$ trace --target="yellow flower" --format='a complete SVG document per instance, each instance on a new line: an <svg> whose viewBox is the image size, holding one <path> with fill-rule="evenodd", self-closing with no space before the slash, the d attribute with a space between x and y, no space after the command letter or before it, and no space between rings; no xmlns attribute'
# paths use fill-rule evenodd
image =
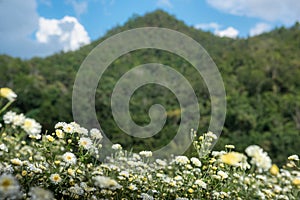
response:
<svg viewBox="0 0 300 200"><path fill-rule="evenodd" d="M193 193L195 191L191 188L189 188L188 191L189 193Z"/></svg>
<svg viewBox="0 0 300 200"><path fill-rule="evenodd" d="M2 97L6 98L10 101L14 101L15 100L17 96L16 93L15 93L9 88L0 88L0 97Z"/></svg>
<svg viewBox="0 0 300 200"><path fill-rule="evenodd" d="M230 152L228 153L223 155L222 154L220 158L223 163L234 166L238 166L240 162L242 162L245 157L243 154L236 152Z"/></svg>
<svg viewBox="0 0 300 200"><path fill-rule="evenodd" d="M56 136L59 138L64 138L64 132L62 130L58 129L55 131Z"/></svg>
<svg viewBox="0 0 300 200"><path fill-rule="evenodd" d="M279 173L279 169L277 165L275 164L274 163L270 169L270 173L273 175L277 175Z"/></svg>
<svg viewBox="0 0 300 200"><path fill-rule="evenodd" d="M62 180L59 174L51 174L50 179L52 182L52 183L57 184L62 181Z"/></svg>
<svg viewBox="0 0 300 200"><path fill-rule="evenodd" d="M75 171L73 169L69 168L67 171L70 176L75 176Z"/></svg>
<svg viewBox="0 0 300 200"><path fill-rule="evenodd" d="M22 172L22 176L26 176L27 175L27 171L23 170Z"/></svg>
<svg viewBox="0 0 300 200"><path fill-rule="evenodd" d="M57 160L53 162L57 165L58 165L62 162L58 160Z"/></svg>
<svg viewBox="0 0 300 200"><path fill-rule="evenodd" d="M297 178L293 179L292 183L295 185L300 186L300 177L295 177Z"/></svg>
<svg viewBox="0 0 300 200"><path fill-rule="evenodd" d="M48 135L46 137L49 142L53 142L55 140L52 136Z"/></svg>
<svg viewBox="0 0 300 200"><path fill-rule="evenodd" d="M74 179L71 178L69 182L69 183L71 186L75 185L75 183Z"/></svg>

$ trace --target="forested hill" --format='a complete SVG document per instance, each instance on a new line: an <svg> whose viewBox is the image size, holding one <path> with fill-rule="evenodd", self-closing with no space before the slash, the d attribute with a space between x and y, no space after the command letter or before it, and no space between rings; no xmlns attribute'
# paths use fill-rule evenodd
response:
<svg viewBox="0 0 300 200"><path fill-rule="evenodd" d="M118 26L107 32L105 36L74 52L60 53L44 58L33 58L29 60L23 60L4 55L0 56L0 87L11 87L18 95L18 99L14 104L14 109L38 120L46 129L51 130L54 124L59 121L72 121L72 103L71 99L72 89L76 73L83 60L94 47L106 38L119 32L133 28L150 26L170 28L189 35L204 47L218 66L224 80L227 97L227 113L225 125L221 138L217 144L217 148L229 143L233 144L240 150L251 144L258 144L271 153L275 161L281 162L290 154L300 153L299 147L300 141L300 26L299 22L289 28L278 28L268 33L245 39L237 39L221 38L209 33L188 26L163 11L159 10L142 16L133 16L122 26ZM149 107L155 103L164 105L168 113L168 119L161 133L152 138L140 140L127 136L117 127L111 114L110 97L113 87L120 76L134 66L151 62L156 62L172 66L186 77L196 89L197 96L201 98L200 102L201 117L199 133L206 132L210 117L210 99L202 79L186 61L168 52L156 50L139 50L123 56L118 59L110 66L98 88L96 98L96 107L99 120L105 133L110 133L109 137L125 146L129 144L139 144L143 147L158 147L167 143L177 130L180 119L180 112L178 103L174 95L166 89L153 85L143 87L136 92L131 100L131 113L134 120L140 125L149 123L148 112Z"/></svg>

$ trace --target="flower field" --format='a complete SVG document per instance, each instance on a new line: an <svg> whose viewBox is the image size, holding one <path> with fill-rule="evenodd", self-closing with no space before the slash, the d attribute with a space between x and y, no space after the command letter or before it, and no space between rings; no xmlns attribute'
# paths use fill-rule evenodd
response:
<svg viewBox="0 0 300 200"><path fill-rule="evenodd" d="M198 156L193 157L179 156L172 156L168 159L152 159L152 151L142 151L138 153L134 153L123 150L121 144L115 144L111 147L114 153L104 161L100 161L102 135L98 129L88 130L76 123L57 122L54 133L41 133L41 125L33 119L9 110L9 106L14 102L17 96L10 88L0 88L0 199L31 199L36 200L59 199L174 199L281 199L300 199L300 163L298 155L292 155L287 158L287 163L280 168L276 165L262 148L256 145L252 145L246 148L244 152L236 152L234 145L229 144L225 146L223 151L210 151L209 147L218 137L210 132L200 135L192 130L193 144Z"/></svg>

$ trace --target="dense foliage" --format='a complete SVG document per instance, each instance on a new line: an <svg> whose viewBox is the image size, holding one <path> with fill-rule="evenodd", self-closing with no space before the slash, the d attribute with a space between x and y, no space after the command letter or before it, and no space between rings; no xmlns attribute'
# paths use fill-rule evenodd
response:
<svg viewBox="0 0 300 200"><path fill-rule="evenodd" d="M159 10L141 17L133 16L125 25L116 27L110 31L102 38L84 47L77 51L65 53L61 52L49 57L24 60L4 55L0 56L0 86L13 88L19 96L18 100L15 104L15 111L24 113L40 122L44 128L51 131L54 124L58 121L72 121L72 104L71 100L72 89L77 70L86 56L95 46L106 38L121 31L137 27L154 26L170 28L189 35L201 44L208 52L218 66L223 78L226 90L227 100L227 115L224 129L221 138L218 142L216 148L220 149L226 144L233 143L239 151L254 143L259 145L269 152L275 162L282 163L289 154L299 153L300 111L300 28L299 22L289 28L278 28L268 33L245 39L239 39L219 38L208 32L204 32L187 26L182 22L162 11ZM160 134L148 139L137 139L127 136L117 127L111 114L110 97L113 88L120 76L131 68L144 63L155 62L172 66L186 77L194 88L199 99L201 113L200 132L206 132L210 117L210 101L208 93L202 79L186 61L170 53L157 50L139 50L123 56L118 59L112 64L99 84L96 96L96 106L98 118L105 133L114 141L120 143L125 147L134 144L138 151L147 148L152 149L166 144L176 131L180 120L180 114L178 102L173 94L165 88L158 88L159 86L151 85L140 88L131 99L131 114L137 123L142 125L149 123L148 108L156 102L164 105L168 113L168 119L165 127Z"/></svg>

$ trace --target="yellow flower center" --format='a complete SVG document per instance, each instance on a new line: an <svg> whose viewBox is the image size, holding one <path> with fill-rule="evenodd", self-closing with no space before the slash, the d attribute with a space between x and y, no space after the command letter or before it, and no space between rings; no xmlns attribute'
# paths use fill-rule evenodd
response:
<svg viewBox="0 0 300 200"><path fill-rule="evenodd" d="M24 127L28 128L32 126L32 122L28 120L25 120L24 125Z"/></svg>
<svg viewBox="0 0 300 200"><path fill-rule="evenodd" d="M5 188L7 188L12 185L12 184L11 180L7 179L6 179L2 182L1 186Z"/></svg>
<svg viewBox="0 0 300 200"><path fill-rule="evenodd" d="M61 178L57 175L56 174L53 178L54 181L59 181L60 179Z"/></svg>

